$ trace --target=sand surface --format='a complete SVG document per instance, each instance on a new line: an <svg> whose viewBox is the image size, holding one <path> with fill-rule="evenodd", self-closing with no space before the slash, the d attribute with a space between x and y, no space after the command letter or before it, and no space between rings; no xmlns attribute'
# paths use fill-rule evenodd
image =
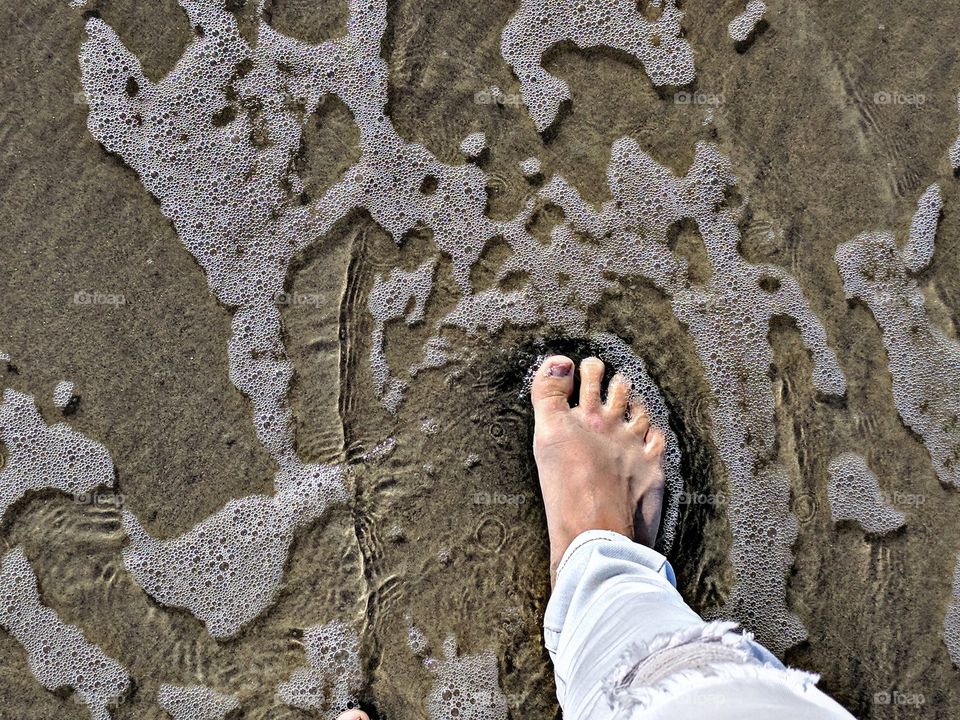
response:
<svg viewBox="0 0 960 720"><path fill-rule="evenodd" d="M697 140L713 141L729 155L750 209L742 224L744 257L788 268L823 322L849 382L843 400L818 397L810 379L811 362L795 328L783 323L772 332L779 460L787 467L800 526L787 603L807 626L810 639L787 653L788 662L822 674L821 686L860 718L953 718L960 715L960 681L943 644L942 630L960 538L958 494L939 485L922 442L897 417L880 329L864 305L845 301L833 248L863 231L888 228L903 236L924 187L940 181L945 201L934 261L919 279L936 322L953 338L960 315L960 184L951 174L946 152L956 137L960 6L947 0L876 4L771 0L765 29L748 48L735 48L725 26L743 7L738 2L684 3L686 36L696 52L698 92L723 97L717 106L682 102L652 86L639 63L618 53L558 47L545 66L568 81L574 99L552 132L540 137L521 106L478 103L474 93L493 84L514 95L519 85L499 53L500 32L515 10L515 1L391 1L383 56L390 66L390 114L401 137L422 143L446 163L460 162L459 142L472 131L487 133L491 217L512 217L531 191L516 163L539 156L545 177L560 172L594 204L609 198L605 174L611 143L626 134L675 172L686 172ZM434 253L427 238L410 237L400 248L368 215L355 213L298 259L288 280L292 292L322 298L284 309L286 347L296 369L291 395L299 454L311 463L357 457L388 436L397 438L394 454L378 465L359 466L348 482L352 499L297 535L281 590L272 608L231 641L216 642L192 614L155 604L124 569L120 551L126 542L116 504L80 503L54 492L30 494L11 510L0 532L3 548L22 545L39 578L43 601L130 670L135 689L113 712L114 719L167 717L155 702L160 683L203 684L241 697L243 718L312 718L273 699L274 688L303 663L302 629L340 617L358 628L364 681L360 702L381 718L424 718L434 677L406 642L410 623L423 631L432 657L453 634L463 655L493 651L512 718L557 717L551 666L541 644L540 621L549 592L545 527L530 448L532 416L522 388L527 370L544 349L583 354L588 343L554 339L546 329L505 330L491 338L455 337L474 352L472 362L420 374L396 415L388 414L371 390L369 292L378 273L415 268ZM77 59L86 11L95 11L114 27L154 80L170 70L191 37L186 17L173 1L99 0L77 10L62 0L6 1L0 93L0 349L11 356L2 385L33 394L48 423L64 419L51 394L59 380L72 380L80 400L67 422L109 449L118 472L114 496L156 537L177 537L234 498L272 490L273 464L253 433L248 404L226 375L231 313L208 292L205 276L133 172L88 133ZM688 486L706 494L724 492L725 471L710 442L707 386L690 338L663 296L641 280L626 280L590 315L591 328L617 333L643 358L669 404L683 447ZM674 563L684 595L702 612L718 609L731 586L728 525L723 504L683 506ZM844 450L865 456L884 490L924 498L903 508L907 527L883 538L869 538L854 524L833 525L827 500L828 462ZM48 693L31 676L22 647L0 631L0 719L85 718L88 710L65 693ZM356 133L345 107L331 99L310 126L304 169L308 194L319 195L356 159ZM341 34L347 11L342 3L275 0L268 9L273 27L311 43ZM395 323L387 329L387 355L398 368L416 360L430 329ZM454 301L448 263L442 260L427 319L441 316ZM77 292L123 296L123 305L77 305ZM490 251L476 269L478 287L489 281L502 258ZM883 92L923 95L919 104L877 103ZM892 692L924 697L919 707L883 703ZM693 241L687 250L695 271L704 263Z"/></svg>

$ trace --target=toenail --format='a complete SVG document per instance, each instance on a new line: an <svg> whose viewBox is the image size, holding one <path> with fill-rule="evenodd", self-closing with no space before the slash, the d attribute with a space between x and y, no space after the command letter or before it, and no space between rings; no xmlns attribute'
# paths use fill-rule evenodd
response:
<svg viewBox="0 0 960 720"><path fill-rule="evenodd" d="M570 374L572 367L570 363L559 361L557 362L549 363L546 370L546 374L551 377L565 377Z"/></svg>

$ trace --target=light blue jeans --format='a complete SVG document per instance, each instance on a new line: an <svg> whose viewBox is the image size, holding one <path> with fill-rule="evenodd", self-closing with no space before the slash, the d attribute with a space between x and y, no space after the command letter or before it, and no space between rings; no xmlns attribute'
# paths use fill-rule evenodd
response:
<svg viewBox="0 0 960 720"><path fill-rule="evenodd" d="M558 567L556 585L547 607L544 622L545 645L554 663L558 698L566 720L744 720L763 717L778 720L852 720L852 715L815 687L819 676L788 668L749 635L737 632L735 622L704 622L684 601L676 589L674 572L664 556L615 532L594 530L580 534L566 551Z"/></svg>

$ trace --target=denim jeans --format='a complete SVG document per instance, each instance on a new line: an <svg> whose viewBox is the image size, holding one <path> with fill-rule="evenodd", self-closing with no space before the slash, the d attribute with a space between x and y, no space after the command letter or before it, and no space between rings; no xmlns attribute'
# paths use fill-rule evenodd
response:
<svg viewBox="0 0 960 720"><path fill-rule="evenodd" d="M675 586L674 572L664 556L617 533L594 530L580 534L567 549L558 567L556 584L544 617L544 639L554 664L558 698L566 720L744 720L748 718L771 718L775 720L853 719L848 712L814 686L819 676L786 667L748 634L739 632L734 622L704 622L683 600Z"/></svg>

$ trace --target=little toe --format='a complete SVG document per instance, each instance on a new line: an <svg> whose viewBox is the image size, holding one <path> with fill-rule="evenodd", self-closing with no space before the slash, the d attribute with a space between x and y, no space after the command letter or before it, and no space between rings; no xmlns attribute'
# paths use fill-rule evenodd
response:
<svg viewBox="0 0 960 720"><path fill-rule="evenodd" d="M597 411L601 405L600 396L602 380L605 366L601 360L595 357L589 357L580 362L580 375L581 383L580 387L579 406L589 411Z"/></svg>
<svg viewBox="0 0 960 720"><path fill-rule="evenodd" d="M537 418L542 419L553 413L569 411L569 397L573 388L573 361L565 356L557 355L547 358L536 372L531 389L531 398Z"/></svg>
<svg viewBox="0 0 960 720"><path fill-rule="evenodd" d="M611 380L608 389L605 407L610 414L620 419L624 418L629 400L631 385L630 380L618 372Z"/></svg>

